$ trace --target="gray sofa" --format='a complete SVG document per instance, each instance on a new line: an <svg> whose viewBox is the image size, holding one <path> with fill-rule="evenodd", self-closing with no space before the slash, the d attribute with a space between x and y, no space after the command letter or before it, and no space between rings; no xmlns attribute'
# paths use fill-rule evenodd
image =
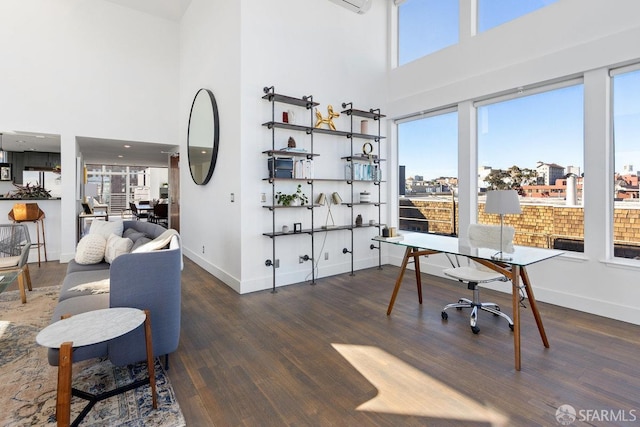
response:
<svg viewBox="0 0 640 427"><path fill-rule="evenodd" d="M69 262L57 305L52 316L52 323L59 320L62 315L69 314L73 315L93 310L115 307L132 307L151 310L153 353L155 357L169 354L177 349L180 331L181 281L182 259L179 235L173 230L168 230L160 225L142 221L123 221L124 235L140 236L142 232L147 239L155 239L154 242L169 240L169 244L164 248L147 252L125 253L115 258L111 264L104 262L88 265L80 264L73 260ZM98 357L106 357L116 365L121 366L146 360L146 352L144 334L144 324L133 331L121 337L108 342L78 348L73 351L73 362ZM49 349L48 360L51 365L58 366L58 349ZM96 287L91 289L93 283Z"/></svg>

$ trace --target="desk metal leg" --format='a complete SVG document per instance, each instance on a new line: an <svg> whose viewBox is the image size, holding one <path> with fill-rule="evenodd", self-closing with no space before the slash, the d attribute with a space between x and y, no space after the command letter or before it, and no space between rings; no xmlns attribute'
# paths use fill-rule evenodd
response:
<svg viewBox="0 0 640 427"><path fill-rule="evenodd" d="M520 266L516 265L512 265L512 303L513 307L514 337L515 370L520 371L521 367L520 329L520 313L519 290Z"/></svg>
<svg viewBox="0 0 640 427"><path fill-rule="evenodd" d="M145 337L147 358L148 370L149 381L151 389L152 397L152 404L154 409L157 409L157 396L156 389L155 366L153 354L152 338L151 331L151 327L150 310L146 309L144 311L146 315L145 324Z"/></svg>
<svg viewBox="0 0 640 427"><path fill-rule="evenodd" d="M537 305L527 272L524 266L520 268L520 274L525 290L530 305L542 340L546 349L550 347L542 321Z"/></svg>
<svg viewBox="0 0 640 427"><path fill-rule="evenodd" d="M395 285L389 305L387 311L387 315L390 315L394 305L404 274L405 273L409 258L410 258L414 248L408 247L406 249L401 268L401 270L396 281Z"/></svg>
<svg viewBox="0 0 640 427"><path fill-rule="evenodd" d="M61 427L66 427L70 425L70 413L72 372L72 342L63 342L59 350L58 382L57 387L56 410L56 415L57 425Z"/></svg>

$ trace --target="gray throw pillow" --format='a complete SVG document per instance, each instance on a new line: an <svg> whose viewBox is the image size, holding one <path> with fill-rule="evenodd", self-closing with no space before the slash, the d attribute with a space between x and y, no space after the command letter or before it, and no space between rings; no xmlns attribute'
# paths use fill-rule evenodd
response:
<svg viewBox="0 0 640 427"><path fill-rule="evenodd" d="M147 237L139 237L134 243L130 251L131 252L136 251L134 250L141 246L142 246L151 241L152 240Z"/></svg>
<svg viewBox="0 0 640 427"><path fill-rule="evenodd" d="M142 237L146 237L145 233L140 232L132 228L128 228L123 232L122 237L128 238L132 240L135 243L138 239Z"/></svg>

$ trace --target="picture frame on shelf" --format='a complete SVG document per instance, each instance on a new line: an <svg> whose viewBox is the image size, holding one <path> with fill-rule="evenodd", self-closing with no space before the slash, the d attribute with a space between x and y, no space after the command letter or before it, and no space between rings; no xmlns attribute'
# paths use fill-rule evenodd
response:
<svg viewBox="0 0 640 427"><path fill-rule="evenodd" d="M9 163L0 163L0 181L12 181L12 172L11 168L13 166Z"/></svg>

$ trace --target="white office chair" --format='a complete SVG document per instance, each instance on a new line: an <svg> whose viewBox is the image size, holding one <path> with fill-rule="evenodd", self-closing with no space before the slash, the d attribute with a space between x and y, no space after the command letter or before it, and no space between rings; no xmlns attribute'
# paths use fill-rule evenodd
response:
<svg viewBox="0 0 640 427"><path fill-rule="evenodd" d="M468 289L473 290L473 299L462 298L456 303L446 305L441 312L442 319L447 321L448 317L447 309L454 308L460 310L464 308L471 308L470 321L471 330L474 334L478 334L480 330L477 325L478 315L478 310L483 310L503 318L508 321L509 327L513 331L513 321L509 316L502 312L497 304L489 302L480 302L478 285L484 283L509 280L504 275L475 262L471 259L465 257L467 265L461 265L459 257L447 256L453 267L443 271L444 274L467 284ZM504 226L502 233L502 248L500 244L500 226L477 224L470 224L468 231L469 244L476 248L488 248L506 252L513 252L513 240L515 233L514 227Z"/></svg>

